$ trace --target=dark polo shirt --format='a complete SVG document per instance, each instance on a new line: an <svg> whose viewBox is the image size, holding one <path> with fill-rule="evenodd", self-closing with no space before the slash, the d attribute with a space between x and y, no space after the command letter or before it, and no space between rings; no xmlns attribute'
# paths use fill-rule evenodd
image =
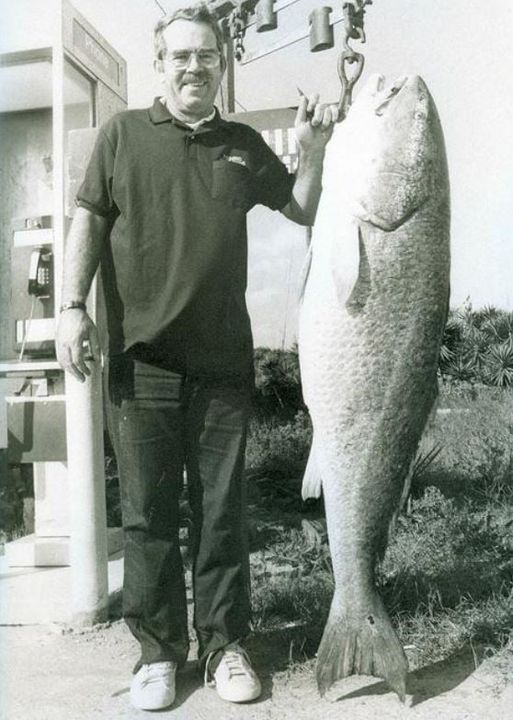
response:
<svg viewBox="0 0 513 720"><path fill-rule="evenodd" d="M82 184L77 194L77 204L110 220L110 232L101 261L102 279L106 301L109 354L114 355L128 351L142 358L186 373L219 377L252 375L252 335L245 300L247 277L247 247L246 214L257 202L274 209L282 209L290 199L293 178L256 131L242 124L224 121L217 112L214 119L193 130L172 117L158 98L150 109L125 111L113 117L101 129Z"/></svg>

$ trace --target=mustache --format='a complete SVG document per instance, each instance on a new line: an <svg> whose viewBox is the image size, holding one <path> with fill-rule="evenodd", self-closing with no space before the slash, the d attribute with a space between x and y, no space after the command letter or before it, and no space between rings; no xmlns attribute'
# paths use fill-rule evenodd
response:
<svg viewBox="0 0 513 720"><path fill-rule="evenodd" d="M203 72L196 73L188 72L182 78L182 83L193 82L203 81L208 80L208 74Z"/></svg>

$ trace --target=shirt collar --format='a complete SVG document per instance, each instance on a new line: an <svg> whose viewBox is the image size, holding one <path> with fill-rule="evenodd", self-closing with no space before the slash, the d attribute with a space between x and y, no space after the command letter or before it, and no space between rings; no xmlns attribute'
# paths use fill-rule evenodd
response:
<svg viewBox="0 0 513 720"><path fill-rule="evenodd" d="M151 121L155 124L160 124L166 122L171 122L176 126L188 130L192 129L196 130L198 127L198 123L193 128L173 116L169 111L167 107L161 100L161 98L156 97L154 101L153 106L149 108L149 114ZM222 127L226 129L230 129L230 124L222 119L217 108L214 107L213 113L199 123L199 130L213 130Z"/></svg>

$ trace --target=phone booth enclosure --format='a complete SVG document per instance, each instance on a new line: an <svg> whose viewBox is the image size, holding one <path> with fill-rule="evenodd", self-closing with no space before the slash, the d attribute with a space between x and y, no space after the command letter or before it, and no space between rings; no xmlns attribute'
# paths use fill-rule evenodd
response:
<svg viewBox="0 0 513 720"><path fill-rule="evenodd" d="M0 324L0 351L2 359L54 356L55 307L55 280L54 177L52 83L52 58L0 66L0 81L4 90L0 99L0 144L2 151L2 184L4 191L0 208L0 242L2 257L2 307L10 308L8 313L2 313ZM75 128L90 127L94 120L93 82L66 59L63 76L63 154L66 158L68 133ZM65 218L65 231L69 223Z"/></svg>
<svg viewBox="0 0 513 720"><path fill-rule="evenodd" d="M69 136L72 131L97 127L117 111L126 109L126 63L109 44L67 0L45 0L45 12L34 17L34 3L29 0L19 0L15 3L0 0L0 11L4 30L0 44L0 150L2 158L0 180L2 191L0 205L0 361L54 359L55 318L59 295L65 239L74 209L68 183ZM90 309L93 316L96 311L96 287L91 294Z"/></svg>
<svg viewBox="0 0 513 720"><path fill-rule="evenodd" d="M68 387L55 356L55 321L60 295L65 240L74 212L74 196L92 146L83 143L79 166L71 161L78 132L92 137L103 122L127 106L126 63L114 49L67 0L44 0L44 12L34 0L0 0L2 27L0 41L0 181L2 188L0 207L0 473L10 478L17 469L33 466L34 534L6 543L6 557L9 566L68 565L71 524L66 419L70 406ZM96 282L88 298L88 311L97 323L101 323ZM89 433L82 441L96 442L103 434L102 423L95 422L94 439Z"/></svg>
<svg viewBox="0 0 513 720"><path fill-rule="evenodd" d="M80 181L70 160L74 133L94 134L98 126L127 106L126 64L123 58L67 0L45 0L45 12L34 14L34 0L0 0L3 33L0 38L0 180L2 191L0 198L0 431L0 451L6 448L13 462L32 462L65 459L63 453L65 430L62 412L57 423L52 412L35 414L26 408L33 402L39 402L38 410L44 409L43 395L64 395L63 374L56 361L54 347L56 308L59 304L65 239L74 211L74 195ZM92 318L101 323L97 287L95 282L87 303ZM55 449L49 448L45 425L54 429ZM10 402L9 398L20 394L22 402ZM87 159L83 156L79 171L83 173Z"/></svg>

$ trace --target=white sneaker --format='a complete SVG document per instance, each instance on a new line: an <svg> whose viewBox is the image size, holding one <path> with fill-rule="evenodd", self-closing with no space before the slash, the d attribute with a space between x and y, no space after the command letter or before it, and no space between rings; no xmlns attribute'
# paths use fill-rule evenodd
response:
<svg viewBox="0 0 513 720"><path fill-rule="evenodd" d="M261 693L261 684L250 663L248 655L241 647L236 649L225 649L221 659L211 679L209 679L208 667L210 658L214 653L210 656L205 669L205 681L208 686L214 687L221 698L231 702L248 702L257 698Z"/></svg>
<svg viewBox="0 0 513 720"><path fill-rule="evenodd" d="M175 676L177 668L177 664L172 661L165 661L148 664L144 664L134 676L131 684L130 695L131 704L138 709L147 710L156 710L165 708L171 705L174 701L176 692L175 689Z"/></svg>

